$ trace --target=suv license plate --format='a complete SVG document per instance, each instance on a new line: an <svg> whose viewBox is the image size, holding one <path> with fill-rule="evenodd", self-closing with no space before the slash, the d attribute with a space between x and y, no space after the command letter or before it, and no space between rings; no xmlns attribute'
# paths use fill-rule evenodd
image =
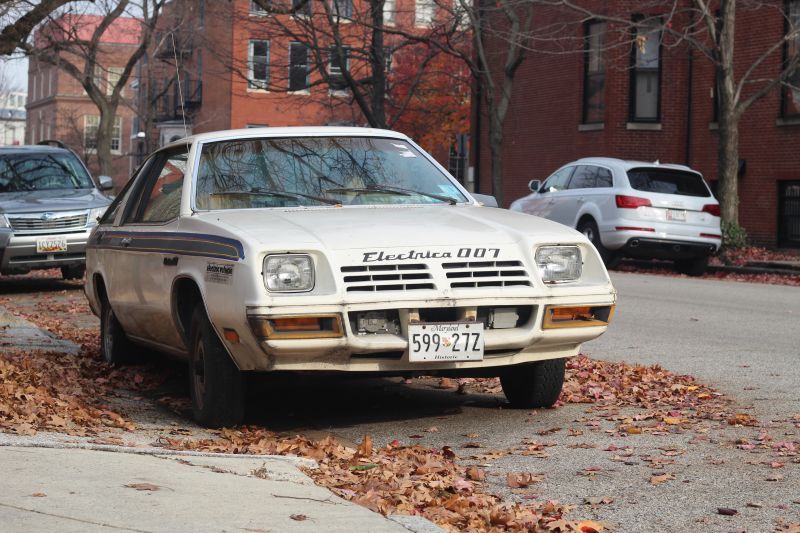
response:
<svg viewBox="0 0 800 533"><path fill-rule="evenodd" d="M668 209L666 212L666 220L671 221L675 221L686 222L686 210L678 210Z"/></svg>
<svg viewBox="0 0 800 533"><path fill-rule="evenodd" d="M62 252L67 251L67 242L65 237L48 237L37 239L36 248L37 253L45 253Z"/></svg>
<svg viewBox="0 0 800 533"><path fill-rule="evenodd" d="M483 361L484 347L484 329L482 323L468 322L470 323L443 323L409 324L408 328L409 346L409 362L458 361Z"/></svg>

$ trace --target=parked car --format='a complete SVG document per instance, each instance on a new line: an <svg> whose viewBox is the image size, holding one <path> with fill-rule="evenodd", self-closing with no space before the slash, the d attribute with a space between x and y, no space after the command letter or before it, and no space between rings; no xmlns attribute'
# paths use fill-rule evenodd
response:
<svg viewBox="0 0 800 533"><path fill-rule="evenodd" d="M557 400L563 383L566 358L575 355L582 343L603 334L612 316L616 294L598 254L584 235L555 223L481 205L427 153L401 133L374 129L322 127L318 128L264 128L207 133L180 140L153 153L113 203L92 234L88 248L86 294L93 311L101 318L101 350L107 362L124 363L137 357L139 344L188 359L194 417L205 426L235 425L245 416L245 373L291 371L378 373L382 375L446 375L501 376L504 393L515 407L551 406Z"/></svg>
<svg viewBox="0 0 800 533"><path fill-rule="evenodd" d="M677 271L690 275L701 275L706 271L709 259L721 246L720 213L719 204L701 175L687 166L594 157L581 159L561 167L543 182L532 180L529 185L531 194L513 202L509 209L546 218L577 229L593 243L608 266L613 268L622 257L674 260Z"/></svg>
<svg viewBox="0 0 800 533"><path fill-rule="evenodd" d="M0 274L24 274L33 269L60 268L64 279L82 279L85 269L85 247L91 231L97 224L97 220L105 211L111 200L100 191L112 188L111 178L103 176L95 183L86 167L77 155L62 146L34 145L32 146L0 147Z"/></svg>

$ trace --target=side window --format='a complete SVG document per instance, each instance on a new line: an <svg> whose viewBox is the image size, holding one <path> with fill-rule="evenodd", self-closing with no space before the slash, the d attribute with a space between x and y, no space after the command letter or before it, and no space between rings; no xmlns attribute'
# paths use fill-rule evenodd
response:
<svg viewBox="0 0 800 533"><path fill-rule="evenodd" d="M569 184L569 189L583 189L594 188L596 185L596 177L598 169L597 167L585 165L582 165L577 167Z"/></svg>
<svg viewBox="0 0 800 533"><path fill-rule="evenodd" d="M596 176L597 178L596 187L613 187L612 174L610 170L604 168L598 167Z"/></svg>
<svg viewBox="0 0 800 533"><path fill-rule="evenodd" d="M179 215L182 190L188 155L184 148L180 151L171 155L165 154L158 164L154 165L153 170L159 173L142 197L141 215L136 220L140 222L166 222L175 218Z"/></svg>
<svg viewBox="0 0 800 533"><path fill-rule="evenodd" d="M567 167L560 170L551 175L544 183L539 192L553 192L563 190L567 188L567 185L575 167Z"/></svg>
<svg viewBox="0 0 800 533"><path fill-rule="evenodd" d="M135 171L133 176L126 184L109 206L99 222L100 225L109 224L113 224L121 205L125 203L127 198L131 196L131 192L134 188L134 184L141 180L146 172L152 160L152 158L142 163L139 168Z"/></svg>

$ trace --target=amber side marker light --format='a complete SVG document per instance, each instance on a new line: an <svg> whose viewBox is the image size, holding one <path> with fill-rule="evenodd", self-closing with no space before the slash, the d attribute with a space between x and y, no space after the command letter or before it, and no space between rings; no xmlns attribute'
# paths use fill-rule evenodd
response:
<svg viewBox="0 0 800 533"><path fill-rule="evenodd" d="M609 324L614 314L615 306L612 305L608 306L546 306L545 309L542 329L548 329L586 327L605 326Z"/></svg>
<svg viewBox="0 0 800 533"><path fill-rule="evenodd" d="M252 316L247 319L255 336L260 339L298 339L333 338L343 336L343 331L341 315L337 314L320 315L275 316L271 317Z"/></svg>

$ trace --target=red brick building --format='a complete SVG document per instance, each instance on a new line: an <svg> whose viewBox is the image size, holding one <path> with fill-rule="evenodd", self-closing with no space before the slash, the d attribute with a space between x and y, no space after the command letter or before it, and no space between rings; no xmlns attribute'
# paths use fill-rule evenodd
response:
<svg viewBox="0 0 800 533"><path fill-rule="evenodd" d="M65 143L83 158L94 175L98 173L94 147L99 118L98 108L88 96L80 83L65 71L50 63L37 59L35 54L29 59L26 134L26 144L34 144L46 139L55 139ZM120 17L111 24L101 37L98 54L97 67L94 73L97 85L111 92L140 37L140 25L135 19ZM114 182L118 187L126 181L131 169L131 135L134 113L129 105L121 103L117 110L112 141L112 154L114 158ZM82 39L88 39L103 17L90 15L65 15L51 24L55 28ZM78 55L62 52L66 58L81 70L85 62ZM130 98L133 94L130 87L124 87L123 98ZM34 40L45 47L43 38ZM53 29L51 35L57 34Z"/></svg>
<svg viewBox="0 0 800 533"><path fill-rule="evenodd" d="M530 179L543 179L565 162L588 156L605 156L686 164L702 172L713 186L717 175L717 132L714 66L697 50L683 44L668 43L669 39L646 27L624 26L598 21L584 21L567 27L568 36L580 45L573 53L532 52L521 66L515 80L511 106L504 125L505 198L508 203L528 193L527 184ZM740 124L740 221L754 242L800 248L800 93L787 88L774 90L751 106L744 114ZM781 40L791 24L800 24L800 0L785 2L791 23L781 14L782 2L758 9L739 9L737 13L735 51L737 76L741 74L763 51ZM482 192L491 192L490 166L485 115L477 122L473 114L473 159ZM795 40L769 56L758 68L753 78L777 77L786 56L797 51L799 42ZM640 2L618 1L587 3L607 14L635 21ZM632 31L645 38L648 45L639 50ZM549 10L544 19L567 16ZM648 16L658 15L650 2ZM625 45L612 44L627 39Z"/></svg>

